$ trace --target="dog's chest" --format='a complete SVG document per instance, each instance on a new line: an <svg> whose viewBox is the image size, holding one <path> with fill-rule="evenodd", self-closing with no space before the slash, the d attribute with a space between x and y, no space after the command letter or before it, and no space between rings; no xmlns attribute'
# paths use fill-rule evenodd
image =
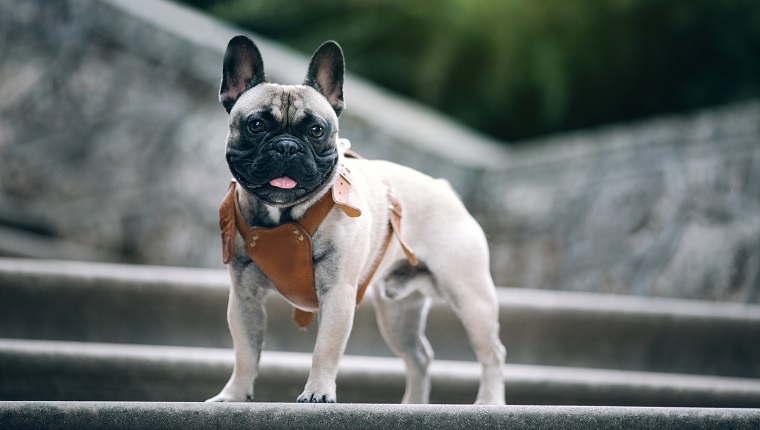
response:
<svg viewBox="0 0 760 430"><path fill-rule="evenodd" d="M264 272L280 293L297 306L306 310L317 310L319 306L314 287L314 273L312 265L312 239L309 233L300 225L296 223L285 223L273 228L255 227L249 229L244 236L244 249L249 258Z"/></svg>

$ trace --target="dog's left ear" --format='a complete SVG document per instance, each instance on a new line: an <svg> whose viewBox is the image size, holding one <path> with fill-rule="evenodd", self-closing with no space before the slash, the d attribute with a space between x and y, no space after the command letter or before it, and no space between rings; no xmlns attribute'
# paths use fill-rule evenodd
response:
<svg viewBox="0 0 760 430"><path fill-rule="evenodd" d="M266 81L262 57L258 48L252 40L242 34L230 39L225 53L219 99L228 114L242 93L254 86Z"/></svg>
<svg viewBox="0 0 760 430"><path fill-rule="evenodd" d="M313 55L310 62L309 69L304 84L314 88L327 98L337 115L339 116L345 106L343 97L344 61L343 53L339 45L333 41L327 41L318 48Z"/></svg>

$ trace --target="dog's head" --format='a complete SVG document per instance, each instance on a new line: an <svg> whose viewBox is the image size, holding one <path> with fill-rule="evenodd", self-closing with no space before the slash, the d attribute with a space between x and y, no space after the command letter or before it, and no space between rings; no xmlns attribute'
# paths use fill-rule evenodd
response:
<svg viewBox="0 0 760 430"><path fill-rule="evenodd" d="M338 117L344 107L343 94L344 58L338 43L329 41L320 46L312 57L304 83L300 85L280 85L266 82L262 58L257 46L246 36L237 36L229 41L224 60L219 99L229 114L229 131L226 143L226 159L233 176L246 189L266 204L277 207L288 207L304 201L326 186L334 176L338 162Z"/></svg>

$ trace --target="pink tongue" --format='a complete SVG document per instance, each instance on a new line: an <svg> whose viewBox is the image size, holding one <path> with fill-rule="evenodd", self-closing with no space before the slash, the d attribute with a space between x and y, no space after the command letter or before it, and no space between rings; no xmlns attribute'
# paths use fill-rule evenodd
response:
<svg viewBox="0 0 760 430"><path fill-rule="evenodd" d="M282 177L273 179L269 183L273 186L278 188L289 189L296 187L297 183L292 179L288 177Z"/></svg>

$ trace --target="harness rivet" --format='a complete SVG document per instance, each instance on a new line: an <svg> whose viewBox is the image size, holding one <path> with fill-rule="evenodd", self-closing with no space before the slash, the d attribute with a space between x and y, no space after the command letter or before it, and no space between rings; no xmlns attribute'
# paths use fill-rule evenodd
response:
<svg viewBox="0 0 760 430"><path fill-rule="evenodd" d="M303 235L299 235L298 238L299 241L303 241L304 240L304 236Z"/></svg>
<svg viewBox="0 0 760 430"><path fill-rule="evenodd" d="M299 233L298 229L293 229L292 233L295 235L299 234Z"/></svg>
<svg viewBox="0 0 760 430"><path fill-rule="evenodd" d="M255 241L259 239L259 236L257 234L253 234L255 235L252 235L252 240Z"/></svg>
<svg viewBox="0 0 760 430"><path fill-rule="evenodd" d="M249 247L254 247L256 246L256 242L255 241L251 241L249 244Z"/></svg>

